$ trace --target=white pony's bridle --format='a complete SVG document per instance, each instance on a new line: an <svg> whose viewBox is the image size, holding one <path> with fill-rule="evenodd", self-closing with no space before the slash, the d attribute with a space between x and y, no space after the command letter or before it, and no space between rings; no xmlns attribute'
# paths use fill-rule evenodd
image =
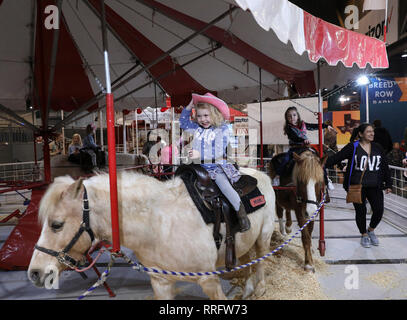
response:
<svg viewBox="0 0 407 320"><path fill-rule="evenodd" d="M62 264L70 268L74 269L80 266L80 262L68 255L68 253L72 248L85 230L89 234L91 241L91 245L95 238L92 229L90 228L89 215L89 208L87 191L84 185L83 204L83 219L79 229L75 235L64 249L60 251L51 250L37 245L37 243L34 248L42 252L50 255L54 257Z"/></svg>

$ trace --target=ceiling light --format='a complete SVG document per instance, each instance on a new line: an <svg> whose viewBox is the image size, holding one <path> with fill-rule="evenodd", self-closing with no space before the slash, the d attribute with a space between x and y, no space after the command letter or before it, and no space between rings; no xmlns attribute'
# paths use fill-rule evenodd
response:
<svg viewBox="0 0 407 320"><path fill-rule="evenodd" d="M357 84L360 85L366 85L370 83L370 82L369 78L365 75L360 76L357 80Z"/></svg>

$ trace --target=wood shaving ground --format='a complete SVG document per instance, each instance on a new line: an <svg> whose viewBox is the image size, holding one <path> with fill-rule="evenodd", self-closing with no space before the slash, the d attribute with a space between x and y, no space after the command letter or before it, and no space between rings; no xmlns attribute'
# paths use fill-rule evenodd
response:
<svg viewBox="0 0 407 320"><path fill-rule="evenodd" d="M262 296L258 297L253 295L247 299L266 300L325 300L330 299L323 292L315 274L304 271L304 251L302 245L301 239L295 238L289 244L265 261L264 260L266 277L266 291ZM278 231L275 231L272 237L270 251L282 244L285 240ZM313 256L314 264L317 273L327 272L328 266L314 254ZM230 284L242 287L243 289L244 283L241 270L240 274L236 273L235 276L241 276L232 280ZM242 295L234 297L239 300Z"/></svg>
<svg viewBox="0 0 407 320"><path fill-rule="evenodd" d="M374 283L378 286L386 289L395 288L399 287L400 283L400 274L394 271L383 271L381 272L375 273L365 278L368 280Z"/></svg>

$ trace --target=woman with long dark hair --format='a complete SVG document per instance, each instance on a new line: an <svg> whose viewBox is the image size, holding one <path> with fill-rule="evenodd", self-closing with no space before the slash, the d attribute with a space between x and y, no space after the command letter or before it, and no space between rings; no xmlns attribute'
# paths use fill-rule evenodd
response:
<svg viewBox="0 0 407 320"><path fill-rule="evenodd" d="M374 129L372 125L368 123L363 123L354 129L349 143L340 151L327 159L326 166L327 167L340 163L343 159L348 159L348 163L343 185L344 188L348 193L349 185L362 184L362 203L353 203L356 214L356 223L361 235L361 245L367 248L371 245L379 246L379 242L374 231L382 219L384 208L384 202L383 189L387 193L391 193L392 187L390 172L385 152L379 144L373 142L374 136ZM368 228L366 228L366 200L368 200L372 208L373 214Z"/></svg>

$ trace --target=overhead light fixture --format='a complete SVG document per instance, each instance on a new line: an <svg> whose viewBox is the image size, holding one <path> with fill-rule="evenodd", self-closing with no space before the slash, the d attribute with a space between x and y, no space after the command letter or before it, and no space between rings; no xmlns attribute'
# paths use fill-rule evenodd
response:
<svg viewBox="0 0 407 320"><path fill-rule="evenodd" d="M370 83L370 82L369 78L365 75L360 76L357 80L357 84L360 85L366 85Z"/></svg>
<svg viewBox="0 0 407 320"><path fill-rule="evenodd" d="M350 100L350 98L343 95L339 97L339 101L341 102L345 102Z"/></svg>

